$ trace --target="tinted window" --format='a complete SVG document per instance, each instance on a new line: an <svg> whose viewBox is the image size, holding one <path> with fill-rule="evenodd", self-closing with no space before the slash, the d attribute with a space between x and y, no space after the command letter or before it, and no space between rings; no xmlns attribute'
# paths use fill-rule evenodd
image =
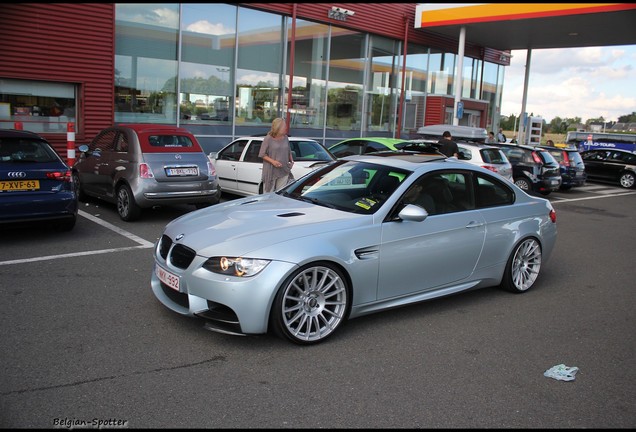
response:
<svg viewBox="0 0 636 432"><path fill-rule="evenodd" d="M172 135L150 135L148 138L149 142L152 147L184 147L188 148L194 146L191 140L188 136Z"/></svg>
<svg viewBox="0 0 636 432"><path fill-rule="evenodd" d="M546 149L546 151L550 153L557 162L562 162L564 159L563 154L563 150L555 149Z"/></svg>
<svg viewBox="0 0 636 432"><path fill-rule="evenodd" d="M250 146L249 146L244 158L244 161L247 162L262 163L263 161L258 155L263 141L256 140L252 142Z"/></svg>
<svg viewBox="0 0 636 432"><path fill-rule="evenodd" d="M364 143L360 141L354 141L350 142L339 144L333 147L331 151L335 156L339 158L352 155L358 155L362 154L363 148Z"/></svg>
<svg viewBox="0 0 636 432"><path fill-rule="evenodd" d="M549 164L554 164L558 165L558 163L549 151L543 150L537 150L537 152L541 157L544 163Z"/></svg>
<svg viewBox="0 0 636 432"><path fill-rule="evenodd" d="M300 141L292 140L294 141L290 141L290 148L291 148L294 160L333 160L333 158L324 147L317 142L312 140Z"/></svg>
<svg viewBox="0 0 636 432"><path fill-rule="evenodd" d="M519 163L523 161L525 161L524 155L529 152L524 152L524 150L520 148L502 147L502 150L507 157L511 163Z"/></svg>
<svg viewBox="0 0 636 432"><path fill-rule="evenodd" d="M496 149L482 149L481 154L483 161L487 163L500 164L506 163L508 162L503 154L500 150Z"/></svg>
<svg viewBox="0 0 636 432"><path fill-rule="evenodd" d="M50 162L57 161L58 158L53 149L45 142L28 138L0 138L0 162Z"/></svg>
<svg viewBox="0 0 636 432"><path fill-rule="evenodd" d="M591 151L582 153L582 158L585 160L595 161L596 160L602 160L606 159L607 151L603 150L601 151Z"/></svg>
<svg viewBox="0 0 636 432"><path fill-rule="evenodd" d="M404 202L416 204L426 209L429 215L434 215L469 210L474 208L472 195L469 191L470 185L467 176L464 172L444 172L438 173L427 174L418 180L404 196Z"/></svg>
<svg viewBox="0 0 636 432"><path fill-rule="evenodd" d="M570 151L572 152L567 152L569 160L577 164L583 163L582 157L581 156L578 152L574 151Z"/></svg>
<svg viewBox="0 0 636 432"><path fill-rule="evenodd" d="M477 182L476 203L478 208L482 208L505 205L511 205L514 201L514 194L511 189L500 182L491 177L487 177L481 174L477 174Z"/></svg>
<svg viewBox="0 0 636 432"><path fill-rule="evenodd" d="M238 161L240 158L244 149L248 142L247 140L238 140L233 143L219 153L218 158L219 159L223 160Z"/></svg>
<svg viewBox="0 0 636 432"><path fill-rule="evenodd" d="M118 132L110 128L110 130L106 130L101 133L91 142L90 147L90 152L98 149L104 151L113 151L115 143L115 138Z"/></svg>

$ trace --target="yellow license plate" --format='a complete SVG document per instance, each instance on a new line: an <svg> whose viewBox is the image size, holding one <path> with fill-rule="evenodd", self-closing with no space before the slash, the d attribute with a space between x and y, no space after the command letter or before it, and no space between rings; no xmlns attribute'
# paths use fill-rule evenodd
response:
<svg viewBox="0 0 636 432"><path fill-rule="evenodd" d="M19 181L0 181L0 192L13 191L25 191L38 190L40 187L39 180L23 180Z"/></svg>

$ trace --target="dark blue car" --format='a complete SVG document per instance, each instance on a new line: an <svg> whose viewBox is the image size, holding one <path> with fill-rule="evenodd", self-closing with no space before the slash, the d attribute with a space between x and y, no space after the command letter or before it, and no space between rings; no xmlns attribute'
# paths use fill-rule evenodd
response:
<svg viewBox="0 0 636 432"><path fill-rule="evenodd" d="M558 147L546 145L547 146L539 146L539 147L547 150L559 164L562 181L560 188L562 190L568 190L574 187L582 186L586 183L587 175L584 162L580 154L576 148L572 147Z"/></svg>
<svg viewBox="0 0 636 432"><path fill-rule="evenodd" d="M48 226L65 231L71 230L75 226L78 210L78 198L70 169L47 141L37 134L29 131L0 129L0 224L27 223L44 222Z"/></svg>

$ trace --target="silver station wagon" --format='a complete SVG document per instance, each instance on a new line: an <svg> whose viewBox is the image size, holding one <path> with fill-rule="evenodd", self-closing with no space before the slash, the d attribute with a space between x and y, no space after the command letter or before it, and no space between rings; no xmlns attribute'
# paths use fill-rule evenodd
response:
<svg viewBox="0 0 636 432"><path fill-rule="evenodd" d="M203 151L193 134L186 129L173 126L146 124L121 124L102 130L90 143L79 147L80 155L73 168L73 175L78 187L80 201L85 201L87 197L95 197L116 204L119 217L126 222L140 218L142 209L160 205L192 204L199 209L219 202L221 193L214 166Z"/></svg>

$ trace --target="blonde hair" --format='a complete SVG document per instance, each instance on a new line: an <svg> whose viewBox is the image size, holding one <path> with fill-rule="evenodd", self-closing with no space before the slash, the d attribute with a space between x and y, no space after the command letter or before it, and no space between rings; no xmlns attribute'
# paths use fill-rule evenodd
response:
<svg viewBox="0 0 636 432"><path fill-rule="evenodd" d="M281 135L281 131L285 125L285 120L282 118L276 118L272 121L271 130L267 133L271 136L275 138Z"/></svg>

